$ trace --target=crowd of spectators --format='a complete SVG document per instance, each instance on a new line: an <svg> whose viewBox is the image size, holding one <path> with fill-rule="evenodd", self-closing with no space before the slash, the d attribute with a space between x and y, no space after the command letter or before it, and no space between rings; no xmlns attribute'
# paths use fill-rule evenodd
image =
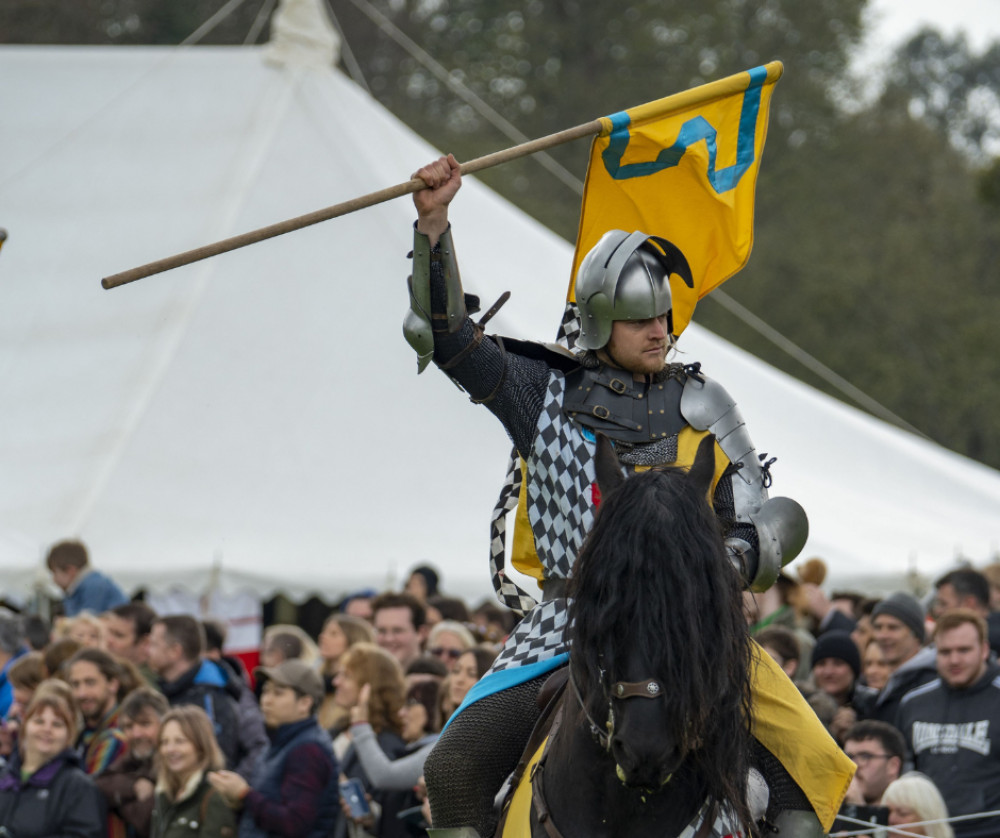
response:
<svg viewBox="0 0 1000 838"><path fill-rule="evenodd" d="M429 815L422 788L422 764L445 722L495 657L514 616L492 606L477 624L463 601L440 596L437 575L429 566L416 569L407 590L349 596L332 612L315 639L296 625L270 625L262 636L259 666L249 673L240 659L225 654L225 627L217 621L181 614L157 615L144 601L129 601L112 580L91 567L83 544L65 541L53 547L47 560L54 582L65 591L65 613L50 626L36 616L0 612L0 834L25 838L64 835L79 838L173 838L177 836L272 836L330 838L406 838L425 834Z"/></svg>
<svg viewBox="0 0 1000 838"><path fill-rule="evenodd" d="M965 566L943 575L923 598L901 590L876 599L849 592L824 594L820 580L786 576L765 595L747 595L747 613L752 635L797 684L817 714L858 768L835 828L841 834L871 834L867 824L898 826L908 834L947 838L983 838L1000 835L1000 667L995 660L1000 647L1000 564L978 570Z"/></svg>
<svg viewBox="0 0 1000 838"><path fill-rule="evenodd" d="M65 591L64 614L50 627L38 616L0 612L0 826L17 837L60 835L140 838L172 836L315 836L319 838L403 838L424 834L431 816L422 791L423 764L444 725L492 663L515 617L495 606L474 617L462 600L441 596L437 574L429 566L414 569L404 591L365 592L345 598L327 617L315 639L294 624L270 625L262 635L259 666L250 674L240 659L225 654L225 627L217 621L180 614L157 615L144 601L128 601L114 582L91 567L82 544L66 542L54 546L47 560L54 580ZM1000 836L1000 602L1000 568L961 568L942 576L922 599L901 590L877 599L850 592L824 593L822 563L812 559L797 579L785 573L767 593L745 595L749 632L795 682L857 769L836 828L846 835L876 823L935 838Z"/></svg>

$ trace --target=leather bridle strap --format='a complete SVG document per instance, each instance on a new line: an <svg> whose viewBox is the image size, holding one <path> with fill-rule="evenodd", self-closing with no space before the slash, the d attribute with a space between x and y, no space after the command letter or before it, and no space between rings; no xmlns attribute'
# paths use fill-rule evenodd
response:
<svg viewBox="0 0 1000 838"><path fill-rule="evenodd" d="M648 680L637 682L617 682L611 686L611 697L618 699L625 699L633 697L648 698L659 698L665 693L662 686L656 679L646 679Z"/></svg>

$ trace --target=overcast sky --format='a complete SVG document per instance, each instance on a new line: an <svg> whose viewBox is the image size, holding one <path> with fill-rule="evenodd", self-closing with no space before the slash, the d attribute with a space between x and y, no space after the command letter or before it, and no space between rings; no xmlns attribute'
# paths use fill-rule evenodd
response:
<svg viewBox="0 0 1000 838"><path fill-rule="evenodd" d="M1000 0L871 0L869 7L871 18L871 41L874 49L896 46L923 24L930 24L950 35L963 30L974 49L981 49L989 42L1000 39Z"/></svg>

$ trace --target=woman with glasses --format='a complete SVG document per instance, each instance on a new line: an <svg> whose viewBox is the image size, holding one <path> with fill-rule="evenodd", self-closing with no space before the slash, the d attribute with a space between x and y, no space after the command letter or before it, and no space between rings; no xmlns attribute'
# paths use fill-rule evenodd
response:
<svg viewBox="0 0 1000 838"><path fill-rule="evenodd" d="M435 625L430 632L426 646L426 653L441 660L449 669L460 655L475 646L475 640L471 632L462 624L452 620L443 620Z"/></svg>

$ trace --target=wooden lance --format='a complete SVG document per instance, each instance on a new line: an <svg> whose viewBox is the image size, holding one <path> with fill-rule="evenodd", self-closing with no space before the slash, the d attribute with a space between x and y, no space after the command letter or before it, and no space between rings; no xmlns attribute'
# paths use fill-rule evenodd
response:
<svg viewBox="0 0 1000 838"><path fill-rule="evenodd" d="M101 282L103 289L112 289L143 278L227 252L334 218L427 188L425 182L417 177L408 181L319 210L177 254L106 277ZM596 120L487 155L462 164L460 172L464 175L479 171L587 136L597 135L602 129L602 120Z"/></svg>

